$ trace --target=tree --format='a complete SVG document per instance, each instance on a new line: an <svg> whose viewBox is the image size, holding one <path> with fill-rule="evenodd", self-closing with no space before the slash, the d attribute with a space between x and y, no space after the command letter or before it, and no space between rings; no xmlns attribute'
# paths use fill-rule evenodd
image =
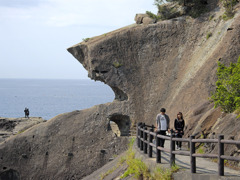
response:
<svg viewBox="0 0 240 180"><path fill-rule="evenodd" d="M231 63L229 67L227 67L223 64L219 62L218 63L217 75L218 79L216 83L216 88L215 92L211 97L214 103L215 107L221 107L221 109L225 112L231 113L232 112L239 108L240 108L240 56L236 64L232 63Z"/></svg>

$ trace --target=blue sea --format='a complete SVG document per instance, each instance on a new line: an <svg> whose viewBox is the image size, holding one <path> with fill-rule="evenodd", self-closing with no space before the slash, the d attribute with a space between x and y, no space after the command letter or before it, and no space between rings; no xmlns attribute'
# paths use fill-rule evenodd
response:
<svg viewBox="0 0 240 180"><path fill-rule="evenodd" d="M14 117L12 118L24 117L24 111L25 107L29 108L30 113L30 117L41 117L44 119L48 120L54 117L59 114L67 112L89 108L95 105L114 101L114 94L110 87L101 82L97 82L90 80L63 80L21 79L0 79L0 117Z"/></svg>

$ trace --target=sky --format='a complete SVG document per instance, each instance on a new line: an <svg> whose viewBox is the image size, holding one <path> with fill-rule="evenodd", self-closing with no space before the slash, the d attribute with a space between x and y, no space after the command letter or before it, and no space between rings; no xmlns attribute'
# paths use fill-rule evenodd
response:
<svg viewBox="0 0 240 180"><path fill-rule="evenodd" d="M88 38L106 33L134 23L134 18L137 13L144 13L147 11L157 12L157 8L153 4L155 0L0 0L0 78L16 78L39 79L88 79L87 72L82 66L66 49L77 43L81 42L83 38Z"/></svg>

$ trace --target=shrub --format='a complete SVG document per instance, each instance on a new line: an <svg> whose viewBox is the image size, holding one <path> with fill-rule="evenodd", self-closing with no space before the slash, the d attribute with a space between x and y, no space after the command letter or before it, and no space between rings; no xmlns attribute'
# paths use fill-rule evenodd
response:
<svg viewBox="0 0 240 180"><path fill-rule="evenodd" d="M224 19L222 20L227 20L233 18L234 16L234 14L233 7L240 1L236 0L221 0L223 5L225 9L225 11L222 17Z"/></svg>
<svg viewBox="0 0 240 180"><path fill-rule="evenodd" d="M153 13L149 11L146 11L146 14L151 18L156 20L157 21L161 19L161 16L158 16Z"/></svg>
<svg viewBox="0 0 240 180"><path fill-rule="evenodd" d="M134 174L135 179L136 178L139 178L141 175L146 178L149 178L150 176L149 170L146 164L139 159L135 158L135 153L132 148L133 144L135 140L133 137L130 141L128 150L126 156L126 162L128 166L127 170L124 173L121 177L122 178L128 177L130 175Z"/></svg>
<svg viewBox="0 0 240 180"><path fill-rule="evenodd" d="M119 68L123 65L117 61L115 61L114 60L113 65L115 68Z"/></svg>
<svg viewBox="0 0 240 180"><path fill-rule="evenodd" d="M89 38L83 38L82 40L86 42L91 39Z"/></svg>
<svg viewBox="0 0 240 180"><path fill-rule="evenodd" d="M179 166L175 165L174 165L170 168L172 169L165 169L158 167L155 169L152 175L152 179L157 180L170 180L172 179L172 175L173 173L178 171L179 170Z"/></svg>
<svg viewBox="0 0 240 180"><path fill-rule="evenodd" d="M231 63L229 67L227 67L223 64L219 62L218 63L217 75L218 79L216 83L216 89L212 96L211 95L211 100L213 101L215 106L213 107L221 107L221 109L225 112L230 113L234 111L239 108L240 108L240 56L237 62L238 63Z"/></svg>

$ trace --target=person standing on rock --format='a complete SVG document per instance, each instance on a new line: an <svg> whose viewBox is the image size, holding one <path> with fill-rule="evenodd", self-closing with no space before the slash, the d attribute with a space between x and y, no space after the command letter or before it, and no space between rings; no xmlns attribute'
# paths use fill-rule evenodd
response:
<svg viewBox="0 0 240 180"><path fill-rule="evenodd" d="M29 118L29 109L27 108L26 107L24 111L25 115L25 118Z"/></svg>
<svg viewBox="0 0 240 180"><path fill-rule="evenodd" d="M177 115L177 119L176 117L174 125L176 136L178 138L182 138L182 137L184 133L185 121L184 123L183 115L180 111ZM177 140L176 145L177 143L177 149L181 150L182 142L178 142Z"/></svg>
<svg viewBox="0 0 240 180"><path fill-rule="evenodd" d="M170 131L169 127L169 123L170 121L169 116L164 113L166 112L165 108L161 108L160 111L161 112L157 115L156 120L156 130L154 131L158 132L156 133L162 135L166 135L166 131ZM159 142L157 143L161 146L159 147L164 147L165 139L163 139L159 138Z"/></svg>

